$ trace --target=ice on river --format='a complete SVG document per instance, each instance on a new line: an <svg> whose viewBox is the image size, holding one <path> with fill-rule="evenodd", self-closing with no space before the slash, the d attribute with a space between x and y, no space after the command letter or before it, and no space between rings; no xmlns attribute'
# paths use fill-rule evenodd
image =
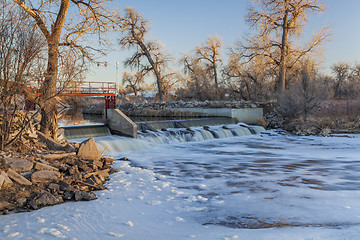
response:
<svg viewBox="0 0 360 240"><path fill-rule="evenodd" d="M360 225L360 135L329 137L297 137L270 131L266 134L210 140L209 141L166 144L160 144L143 150L114 154L118 158L126 156L131 162L115 161L114 167L121 170L112 175L106 190L97 192L99 199L88 202L72 202L56 206L44 208L37 211L0 216L0 239L135 239L300 239L359 239Z"/></svg>

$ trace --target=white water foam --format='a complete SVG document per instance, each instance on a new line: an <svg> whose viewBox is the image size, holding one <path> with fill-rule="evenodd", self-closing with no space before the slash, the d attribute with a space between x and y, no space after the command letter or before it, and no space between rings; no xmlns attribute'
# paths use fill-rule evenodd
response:
<svg viewBox="0 0 360 240"><path fill-rule="evenodd" d="M239 136L246 136L251 135L251 130L255 134L259 134L266 131L264 128L259 126L248 126L230 125L225 127L221 126L213 126L204 128L200 127L194 128L190 130L182 129L167 129L167 131L153 132L149 130L146 134L139 132L138 135L138 139L133 139L114 135L96 138L97 143L101 152L114 153L146 149L158 144L168 144L184 142L200 142L208 140L234 137Z"/></svg>

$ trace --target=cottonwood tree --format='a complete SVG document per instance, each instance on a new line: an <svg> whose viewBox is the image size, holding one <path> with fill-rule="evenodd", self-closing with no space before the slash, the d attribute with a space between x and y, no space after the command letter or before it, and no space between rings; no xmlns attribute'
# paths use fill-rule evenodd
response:
<svg viewBox="0 0 360 240"><path fill-rule="evenodd" d="M157 41L152 41L147 39L149 32L149 22L138 12L131 8L125 8L125 14L122 20L122 26L123 36L120 40L120 45L125 49L130 49L135 48L136 50L134 54L126 61L125 65L135 68L145 74L151 72L155 75L157 88L158 88L159 99L162 103L164 91L163 87L164 73L168 63L171 61L171 57L161 49L161 44Z"/></svg>
<svg viewBox="0 0 360 240"><path fill-rule="evenodd" d="M12 0L17 4L31 17L34 19L36 24L46 41L47 45L47 67L41 89L41 96L42 102L48 102L42 105L41 116L41 131L47 135L56 138L57 124L56 117L57 113L56 106L56 102L54 98L58 81L59 61L62 52L60 47L66 47L71 50L85 60L93 60L95 52L100 50L93 47L95 43L89 43L90 38L95 36L98 43L102 44L106 44L102 36L108 31L111 30L115 31L119 25L118 21L119 17L117 13L113 11L109 11L106 7L107 0L62 0L56 1Z"/></svg>
<svg viewBox="0 0 360 240"><path fill-rule="evenodd" d="M317 33L313 35L312 39L302 46L296 43L303 33L303 29L310 13L322 12L325 10L319 0L254 0L249 9L245 20L256 30L255 34L245 39L245 43L239 43L242 57L248 61L259 56L269 59L276 68L278 72L277 89L278 93L284 91L286 87L286 72L290 69L302 59L304 59L309 53L313 52L329 37L328 28L325 26Z"/></svg>
<svg viewBox="0 0 360 240"><path fill-rule="evenodd" d="M234 93L238 94L241 99L246 100L256 101L269 100L273 97L272 94L273 87L272 80L274 76L274 73L270 67L263 61L264 59L260 57L256 58L249 62L243 62L242 63L237 53L233 52L229 55L228 62L224 67L222 71L223 78L225 83L230 90Z"/></svg>
<svg viewBox="0 0 360 240"><path fill-rule="evenodd" d="M346 62L339 62L332 65L331 68L333 75L333 83L334 97L337 98L355 99L359 95L360 85L360 64L356 62L353 66Z"/></svg>
<svg viewBox="0 0 360 240"><path fill-rule="evenodd" d="M355 63L354 67L352 68L351 77L353 80L354 81L358 81L356 82L360 83L360 63Z"/></svg>
<svg viewBox="0 0 360 240"><path fill-rule="evenodd" d="M37 30L35 25L29 20L27 16L19 12L16 6L10 2L1 0L0 3L0 110L0 150L14 142L19 135L28 125L30 116L23 115L19 118L18 110L22 109L20 96L25 94L29 98L35 98L31 93L28 87L31 87L33 78L37 68L43 64L41 54L44 49L45 43L44 39ZM31 100L36 101L36 99Z"/></svg>
<svg viewBox="0 0 360 240"><path fill-rule="evenodd" d="M209 98L209 95L211 91L211 85L207 82L210 77L209 71L205 67L199 60L196 56L187 54L186 54L180 59L179 63L182 65L186 80L185 82L186 86L186 90L183 94L187 95L189 97L197 99L202 101Z"/></svg>
<svg viewBox="0 0 360 240"><path fill-rule="evenodd" d="M183 79L180 74L174 71L170 71L169 73L161 75L163 76L162 81L162 87L165 99L166 97L170 97L173 93L173 90L179 86L181 86L183 83Z"/></svg>
<svg viewBox="0 0 360 240"><path fill-rule="evenodd" d="M219 69L222 62L221 56L221 50L222 46L221 39L217 35L213 36L210 36L206 42L197 46L194 50L189 53L184 55L179 61L183 68L184 73L188 76L188 87L192 92L194 97L200 100L209 99L214 99L219 97ZM213 81L209 81L210 78Z"/></svg>
<svg viewBox="0 0 360 240"><path fill-rule="evenodd" d="M345 81L350 77L351 69L350 64L345 62L340 62L331 66L332 71L335 76L334 77L335 81L334 90L334 98L339 97L344 94L342 94L343 90L342 88Z"/></svg>
<svg viewBox="0 0 360 240"><path fill-rule="evenodd" d="M223 62L220 56L221 54L222 43L220 38L216 35L214 36L210 36L206 42L205 44L202 44L196 47L195 54L198 60L198 61L202 62L207 66L207 70L212 73L213 81L214 79L215 87L216 91L218 91L219 86L218 73L218 65Z"/></svg>
<svg viewBox="0 0 360 240"><path fill-rule="evenodd" d="M289 89L285 90L279 97L280 112L286 117L295 118L293 117L302 116L305 122L306 122L310 114L315 110L320 107L322 102L328 97L328 87L326 83L323 78L319 75L317 69L315 65L311 60L307 60L301 63L301 72L297 77L298 79L289 86Z"/></svg>
<svg viewBox="0 0 360 240"><path fill-rule="evenodd" d="M141 72L137 72L134 74L132 74L128 72L125 72L123 73L122 84L126 86L124 87L131 89L134 93L136 97L140 89L140 85L144 83L144 74Z"/></svg>

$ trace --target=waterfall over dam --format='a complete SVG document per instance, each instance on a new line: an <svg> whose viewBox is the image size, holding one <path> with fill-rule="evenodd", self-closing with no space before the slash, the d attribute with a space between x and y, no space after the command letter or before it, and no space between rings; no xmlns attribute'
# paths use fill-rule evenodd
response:
<svg viewBox="0 0 360 240"><path fill-rule="evenodd" d="M105 151L108 153L114 153L138 150L149 148L154 145L187 142L197 142L215 139L236 137L243 136L248 136L254 134L259 134L266 130L260 126L253 126L238 124L234 124L232 125L227 125L209 126L189 128L174 128L155 132L150 130L145 132L139 131L137 139L129 138L113 135L97 138L96 141L100 151Z"/></svg>
<svg viewBox="0 0 360 240"><path fill-rule="evenodd" d="M64 126L60 128L64 129L64 134L67 139L85 138L107 136L111 134L109 128L104 124L95 124L91 125L86 125L68 126Z"/></svg>
<svg viewBox="0 0 360 240"><path fill-rule="evenodd" d="M138 127L137 139L121 136L111 134L110 131L106 125L93 125L70 127L64 127L66 137L70 139L81 139L91 137L95 137L96 142L101 152L111 153L131 151L135 150L148 148L154 145L161 144L185 142L196 142L214 139L226 138L242 136L246 136L254 134L258 134L266 130L260 126L249 125L242 123L236 123L232 118L207 118L205 119L171 120L167 121L142 122L136 123Z"/></svg>

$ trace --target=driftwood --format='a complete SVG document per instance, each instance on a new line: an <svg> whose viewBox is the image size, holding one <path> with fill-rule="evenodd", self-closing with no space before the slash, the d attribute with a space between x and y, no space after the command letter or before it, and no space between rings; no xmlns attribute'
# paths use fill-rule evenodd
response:
<svg viewBox="0 0 360 240"><path fill-rule="evenodd" d="M59 150L63 151L74 152L75 150L72 146L68 144L64 146L65 145L62 145L55 140L47 136L41 132L40 131L36 131L36 132L41 140L45 143L50 150Z"/></svg>

